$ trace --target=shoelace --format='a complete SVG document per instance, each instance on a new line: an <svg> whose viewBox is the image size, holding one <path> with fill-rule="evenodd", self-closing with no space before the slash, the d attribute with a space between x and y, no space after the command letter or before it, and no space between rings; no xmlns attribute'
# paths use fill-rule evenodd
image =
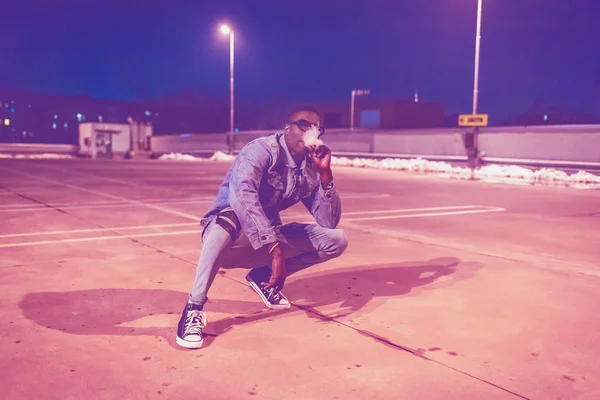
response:
<svg viewBox="0 0 600 400"><path fill-rule="evenodd" d="M280 302L282 298L281 297L280 291L275 291L275 288L272 288L268 290L268 294L269 293L267 298L270 302L274 303L278 303Z"/></svg>
<svg viewBox="0 0 600 400"><path fill-rule="evenodd" d="M204 326L202 319L202 314L198 311L189 311L186 320L186 324L185 335L195 334L198 335L202 333Z"/></svg>

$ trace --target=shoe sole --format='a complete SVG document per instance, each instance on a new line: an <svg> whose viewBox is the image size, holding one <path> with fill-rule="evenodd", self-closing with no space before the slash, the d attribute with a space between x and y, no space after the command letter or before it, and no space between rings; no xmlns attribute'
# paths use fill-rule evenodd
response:
<svg viewBox="0 0 600 400"><path fill-rule="evenodd" d="M289 309L291 306L291 304L285 305L275 305L269 302L262 292L262 290L257 286L255 282L247 278L246 279L249 284L255 291L260 297L268 308L276 310L280 310Z"/></svg>
<svg viewBox="0 0 600 400"><path fill-rule="evenodd" d="M187 341L177 336L176 337L176 343L180 346L189 349L198 349L202 347L203 341L204 340L202 340L195 342Z"/></svg>

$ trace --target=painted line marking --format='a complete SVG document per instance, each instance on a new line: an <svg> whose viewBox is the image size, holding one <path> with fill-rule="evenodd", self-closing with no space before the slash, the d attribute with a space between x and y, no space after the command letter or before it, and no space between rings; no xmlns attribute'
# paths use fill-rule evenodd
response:
<svg viewBox="0 0 600 400"><path fill-rule="evenodd" d="M185 231L165 232L141 234L113 236L91 237L83 238L63 239L16 243L0 244L0 248L8 248L50 244L82 242L131 238L157 237L164 236L180 235L196 233L200 233L202 230ZM352 218L344 219L342 216L342 222L350 222L410 218L435 217L439 216L462 215L507 211L503 208L497 207L492 208L455 211L392 215ZM115 230L120 229L140 229L140 227L126 227L122 228L106 228ZM81 232L86 231L86 232L103 231L103 229L91 229L89 230L80 230ZM1 237L14 237L17 235L27 235L25 234L15 234L15 236L6 235ZM64 232L67 233L73 233L77 231ZM434 207L434 209L439 209L442 207ZM466 206L454 206L463 208ZM172 226L181 224L170 224Z"/></svg>
<svg viewBox="0 0 600 400"><path fill-rule="evenodd" d="M436 212L432 213L410 214L400 215L384 216L374 217L352 218L346 219L342 218L341 222L349 222L366 221L383 220L396 219L411 218L434 217L439 216L462 215L485 213L498 212L503 212L507 210L503 208L491 208L489 209L470 210L462 211Z"/></svg>
<svg viewBox="0 0 600 400"><path fill-rule="evenodd" d="M344 213L343 215L361 215L374 214L397 213L413 212L430 211L459 210L466 209L494 209L499 208L493 206L471 205L466 205L462 206L442 206L438 207L418 208L404 209L382 210L361 211Z"/></svg>
<svg viewBox="0 0 600 400"><path fill-rule="evenodd" d="M418 208L402 209L380 210L359 211L347 212L343 212L342 219L346 216L359 215L387 214L410 213L426 211L436 211L459 210L472 209L495 210L499 208L494 206L472 205L466 205L462 206L444 206L438 207ZM288 215L281 215L287 218L303 218L307 215L303 214L292 214Z"/></svg>
<svg viewBox="0 0 600 400"><path fill-rule="evenodd" d="M69 174L70 177L77 176L86 178L86 183L91 178L98 180L103 180L108 182L117 183L129 187L136 186L142 188L148 188L154 190L168 191L170 193L185 193L185 189L184 191L173 188L165 188L161 186L138 182L133 177L133 180L125 180L117 178L103 176L96 174L78 172L58 167L45 165L44 168L49 168L61 172ZM202 177L196 178L205 181L219 179L215 177L210 176L208 177ZM78 179L74 179L71 183L73 184L78 183Z"/></svg>
<svg viewBox="0 0 600 400"><path fill-rule="evenodd" d="M181 202L208 201L214 200L214 196L203 196L201 197L193 197L171 198L157 198L143 199L148 204L167 204ZM50 205L54 207L87 206L100 205L114 205L125 204L114 200L97 200L99 201L79 202L57 203L46 202ZM46 207L38 203L14 203L10 204L0 204L0 208L21 207ZM18 194L14 193L17 197Z"/></svg>
<svg viewBox="0 0 600 400"><path fill-rule="evenodd" d="M354 193L352 194L342 194L341 193L340 198L345 199L366 198L387 198L391 196L392 195L384 193L382 194L360 193Z"/></svg>
<svg viewBox="0 0 600 400"><path fill-rule="evenodd" d="M8 212L31 211L41 211L54 210L55 207L62 210L77 209L88 209L107 208L130 207L140 205L136 203L124 203L89 205L87 204L68 206L57 205L49 203L50 208L42 205L35 207L22 207L11 209L0 209L0 212ZM212 199L210 200L196 200L184 201L162 202L144 204L148 206L153 205L159 206L164 205L173 205L196 204L209 203L213 201ZM197 220L202 217L196 217Z"/></svg>
<svg viewBox="0 0 600 400"><path fill-rule="evenodd" d="M175 227L181 227L199 225L199 221L198 223L181 223L171 224L149 225L134 226L114 227L98 228L86 229L66 230L56 231L36 232L26 233L8 234L0 235L0 238L27 237L31 236L54 235L64 234L87 233L99 232L114 231L120 231L142 229L170 228Z"/></svg>
<svg viewBox="0 0 600 400"><path fill-rule="evenodd" d="M0 244L0 248L6 248L21 247L42 245L64 243L69 243L84 242L104 240L131 239L150 237L171 236L177 235L196 234L201 233L201 230L191 230L189 231L178 231L172 232L152 233L144 234L111 236L95 237L84 238L64 239L51 240L32 242L26 242L6 244Z"/></svg>
<svg viewBox="0 0 600 400"><path fill-rule="evenodd" d="M122 197L101 192L62 182L46 178L41 177L31 174L20 171L13 171L13 172L32 178L52 183L71 188L90 193L105 197L114 199L125 202L142 206L159 211L166 213L175 215L196 221L198 220L198 217L193 215L177 211L167 208L141 202L142 201L133 200Z"/></svg>

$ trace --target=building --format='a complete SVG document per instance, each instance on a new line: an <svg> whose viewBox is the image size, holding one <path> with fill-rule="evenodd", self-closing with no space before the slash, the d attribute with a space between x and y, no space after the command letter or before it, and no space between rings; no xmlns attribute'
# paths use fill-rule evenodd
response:
<svg viewBox="0 0 600 400"><path fill-rule="evenodd" d="M379 129L414 129L443 127L445 117L443 104L431 102L419 102L412 100L390 99L379 99L368 96L361 96L355 98L354 124L356 128ZM328 128L343 128L350 127L351 111L350 101L317 105L318 110L322 115L324 125Z"/></svg>
<svg viewBox="0 0 600 400"><path fill-rule="evenodd" d="M521 114L503 121L500 125L511 126L529 126L552 125L577 125L600 124L600 116L585 112L559 107L535 107Z"/></svg>
<svg viewBox="0 0 600 400"><path fill-rule="evenodd" d="M0 90L0 142L27 143L78 144L79 123L105 123L128 124L131 117L136 123L151 124L155 134L207 133L212 132L226 132L229 128L228 106L226 102L207 100L191 103L173 100L160 102L132 102L95 99L88 96L65 96Z"/></svg>

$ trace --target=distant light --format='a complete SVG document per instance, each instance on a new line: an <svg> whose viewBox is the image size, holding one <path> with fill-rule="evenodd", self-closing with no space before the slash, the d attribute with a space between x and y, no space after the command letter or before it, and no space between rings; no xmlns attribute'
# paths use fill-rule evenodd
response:
<svg viewBox="0 0 600 400"><path fill-rule="evenodd" d="M152 114L152 112L147 110L146 112L145 110L145 115L147 116L151 116Z"/></svg>
<svg viewBox="0 0 600 400"><path fill-rule="evenodd" d="M99 115L98 117L98 121L101 122L103 122L103 116Z"/></svg>
<svg viewBox="0 0 600 400"><path fill-rule="evenodd" d="M54 114L54 119L57 119L58 118L58 114Z"/></svg>
<svg viewBox="0 0 600 400"><path fill-rule="evenodd" d="M14 113L15 111L15 109L13 108L11 108L11 113Z"/></svg>
<svg viewBox="0 0 600 400"><path fill-rule="evenodd" d="M228 35L231 33L231 29L226 25L222 25L220 29L223 34Z"/></svg>
<svg viewBox="0 0 600 400"><path fill-rule="evenodd" d="M544 115L543 119L544 117L544 121L548 121L548 115Z"/></svg>
<svg viewBox="0 0 600 400"><path fill-rule="evenodd" d="M10 119L5 119L4 121L4 125L6 126L10 126L11 122Z"/></svg>
<svg viewBox="0 0 600 400"><path fill-rule="evenodd" d="M238 133L236 132L239 132L239 128L236 128L235 127L234 132Z"/></svg>
<svg viewBox="0 0 600 400"><path fill-rule="evenodd" d="M80 123L84 118L84 115L80 113L78 113L77 115L77 119Z"/></svg>
<svg viewBox="0 0 600 400"><path fill-rule="evenodd" d="M31 108L32 107L30 103L28 106L28 108Z"/></svg>
<svg viewBox="0 0 600 400"><path fill-rule="evenodd" d="M57 128L57 124L55 123L54 122L52 128L55 129Z"/></svg>
<svg viewBox="0 0 600 400"><path fill-rule="evenodd" d="M68 124L66 121L64 124L64 128L68 128Z"/></svg>

